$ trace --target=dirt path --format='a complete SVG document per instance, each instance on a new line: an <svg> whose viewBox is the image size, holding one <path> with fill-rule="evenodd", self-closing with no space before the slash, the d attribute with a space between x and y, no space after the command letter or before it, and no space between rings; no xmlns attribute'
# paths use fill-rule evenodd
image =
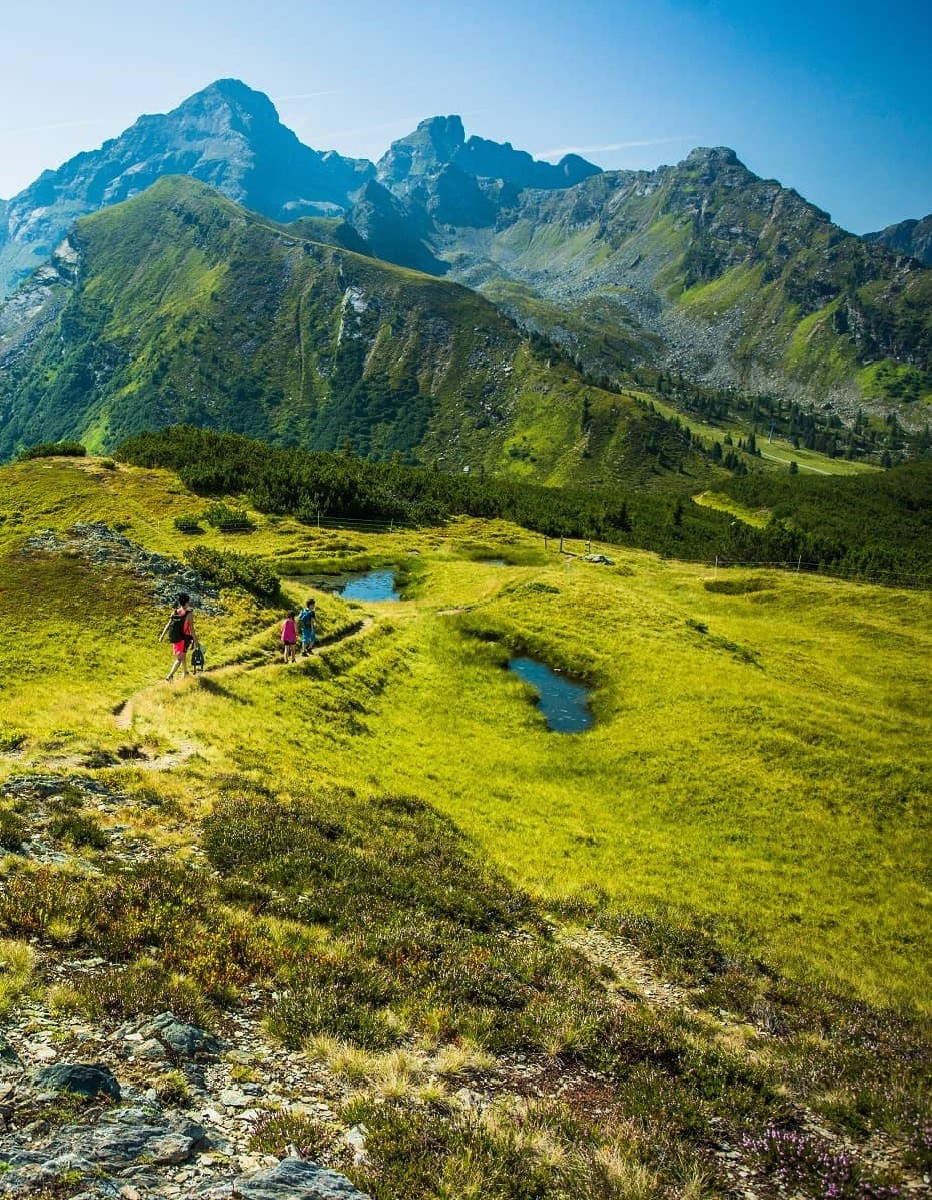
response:
<svg viewBox="0 0 932 1200"><path fill-rule="evenodd" d="M164 692L168 689L196 686L201 678L215 679L265 668L283 665L277 652L256 647L251 650L247 648L247 656L237 661L223 664L207 669L195 675L182 676L170 681L163 679L148 685L134 693L114 709L114 721L117 728L123 730L131 730L140 701ZM328 649L351 639L365 635L374 625L374 617L365 617L337 635L318 641L313 657L326 654ZM178 764L161 761L174 756L168 755L158 759L149 760L145 765L152 769L159 769L158 764L162 762L163 767ZM196 747L188 743L189 752L177 761L184 761L196 752Z"/></svg>

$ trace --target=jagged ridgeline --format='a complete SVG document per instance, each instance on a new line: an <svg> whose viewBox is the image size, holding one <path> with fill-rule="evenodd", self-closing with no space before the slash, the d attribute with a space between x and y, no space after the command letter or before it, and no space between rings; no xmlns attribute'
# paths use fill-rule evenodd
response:
<svg viewBox="0 0 932 1200"><path fill-rule="evenodd" d="M913 462L884 472L839 479L765 475L738 477L725 485L731 499L747 509L770 512L770 520L763 526L749 524L731 515L678 496L658 496L643 490L552 488L500 476L487 478L407 467L399 463L373 463L352 455L272 449L262 442L190 427L178 427L134 437L118 449L117 458L138 466L170 468L188 488L205 496L245 495L259 511L293 515L312 523L320 516L388 520L421 524L442 521L454 515L504 518L547 535L596 538L687 559L801 564L882 581L928 585L932 580L932 462Z"/></svg>
<svg viewBox="0 0 932 1200"><path fill-rule="evenodd" d="M456 470L508 471L549 483L631 475L644 479L671 469L710 470L686 431L628 397L593 388L559 352L527 337L489 302L464 287L387 264L353 251L360 238L338 219L313 218L285 227L248 212L196 180L177 177L162 180L140 196L79 221L52 261L17 298L15 331L0 337L0 454L7 456L33 443L77 438L93 450L107 450L133 433L179 423L236 431L277 444L330 450L350 442L355 452L379 460L394 456Z"/></svg>

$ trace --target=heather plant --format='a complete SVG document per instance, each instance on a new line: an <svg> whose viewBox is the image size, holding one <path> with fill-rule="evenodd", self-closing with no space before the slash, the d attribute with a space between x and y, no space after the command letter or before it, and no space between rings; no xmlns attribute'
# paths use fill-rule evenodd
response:
<svg viewBox="0 0 932 1200"><path fill-rule="evenodd" d="M27 823L20 815L8 808L0 808L0 848L14 851L19 849L24 841L30 836L30 829Z"/></svg>
<svg viewBox="0 0 932 1200"><path fill-rule="evenodd" d="M76 848L105 849L110 843L110 837L101 826L98 819L90 814L79 812L62 812L51 816L48 823L48 832L54 839L66 842Z"/></svg>
<svg viewBox="0 0 932 1200"><path fill-rule="evenodd" d="M480 1115L443 1105L411 1104L389 1098L376 1103L360 1098L343 1106L343 1121L363 1124L367 1131L365 1164L348 1169L356 1185L378 1200L402 1195L413 1200L427 1200L438 1195L503 1200L587 1200L595 1195L611 1200L637 1196L642 1200L664 1194L658 1179L647 1170L635 1171L636 1153L629 1148L611 1147L616 1153L614 1166L596 1131L559 1104L501 1104ZM637 1177L639 1186L634 1192L627 1186Z"/></svg>
<svg viewBox="0 0 932 1200"><path fill-rule="evenodd" d="M791 1192L826 1200L895 1200L903 1194L898 1180L889 1173L885 1175L863 1170L847 1151L830 1147L822 1138L800 1131L776 1127L770 1125L761 1134L745 1138L744 1151L756 1163L763 1174Z"/></svg>
<svg viewBox="0 0 932 1200"><path fill-rule="evenodd" d="M301 1158L317 1161L330 1150L336 1139L336 1130L332 1124L303 1112L286 1109L265 1111L254 1120L249 1139L250 1149L282 1158L295 1151Z"/></svg>

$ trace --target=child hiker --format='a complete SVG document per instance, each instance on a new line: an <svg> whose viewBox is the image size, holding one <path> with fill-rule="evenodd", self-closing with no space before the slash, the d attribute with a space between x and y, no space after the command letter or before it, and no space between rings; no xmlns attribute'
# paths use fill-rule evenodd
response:
<svg viewBox="0 0 932 1200"><path fill-rule="evenodd" d="M301 637L301 656L307 656L311 653L313 645L317 639L315 621L316 623L316 601L310 597L298 615L298 626Z"/></svg>
<svg viewBox="0 0 932 1200"><path fill-rule="evenodd" d="M290 611L283 623L280 638L283 650L283 663L295 662L297 636L296 615L294 611Z"/></svg>
<svg viewBox="0 0 932 1200"><path fill-rule="evenodd" d="M175 659L165 680L171 682L180 665L183 677L188 675L187 653L190 647L199 645L194 623L194 619L189 594L180 593L173 611L159 637L161 643L167 636L172 645Z"/></svg>

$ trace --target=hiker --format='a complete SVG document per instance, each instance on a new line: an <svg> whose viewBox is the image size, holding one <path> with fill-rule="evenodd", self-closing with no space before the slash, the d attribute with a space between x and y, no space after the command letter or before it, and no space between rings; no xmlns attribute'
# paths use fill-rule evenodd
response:
<svg viewBox="0 0 932 1200"><path fill-rule="evenodd" d="M305 605L298 614L298 626L301 636L301 653L304 658L311 653L313 645L317 639L315 623L316 619L316 601L312 598L308 598Z"/></svg>
<svg viewBox="0 0 932 1200"><path fill-rule="evenodd" d="M187 652L192 645L199 646L189 594L180 593L173 611L158 639L161 643L167 637L172 644L174 655L174 661L165 681L171 682L180 665L184 677L188 676Z"/></svg>
<svg viewBox="0 0 932 1200"><path fill-rule="evenodd" d="M296 615L295 611L290 611L283 623L280 638L283 648L283 663L295 662L297 636Z"/></svg>

